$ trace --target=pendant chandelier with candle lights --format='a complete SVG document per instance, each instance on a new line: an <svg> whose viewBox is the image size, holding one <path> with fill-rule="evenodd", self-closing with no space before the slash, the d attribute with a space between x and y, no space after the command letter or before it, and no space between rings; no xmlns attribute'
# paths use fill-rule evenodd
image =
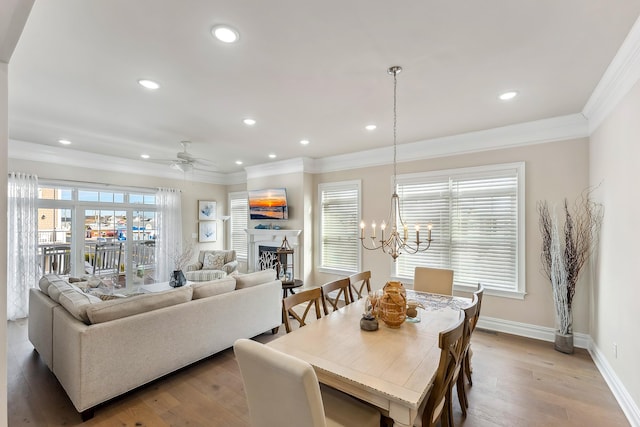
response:
<svg viewBox="0 0 640 427"><path fill-rule="evenodd" d="M416 238L414 242L409 242L408 227L404 222L401 216L400 205L400 201L397 191L397 76L403 69L399 66L393 66L388 69L388 73L392 75L394 80L393 107L393 193L391 199L391 207L389 217L387 222L382 222L380 226L380 231L381 235L378 241L376 234L376 223L372 222L370 238L365 237L365 224L363 220L360 225L361 229L360 241L364 249L371 250L380 250L390 255L395 262L399 255L403 253L412 254L426 251L430 246L432 240L431 235L432 226L429 222L427 226L427 236L426 240L420 241L420 230L419 225L415 225ZM387 226L391 229L390 233L385 237L385 233ZM370 239L370 244L365 243L367 239Z"/></svg>

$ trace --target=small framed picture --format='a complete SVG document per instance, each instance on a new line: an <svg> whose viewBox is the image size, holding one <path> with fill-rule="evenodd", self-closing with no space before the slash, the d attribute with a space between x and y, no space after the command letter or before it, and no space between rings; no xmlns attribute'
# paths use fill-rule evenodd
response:
<svg viewBox="0 0 640 427"><path fill-rule="evenodd" d="M217 203L214 201L204 201L200 200L198 203L198 221L216 220L217 218L216 209L217 211Z"/></svg>
<svg viewBox="0 0 640 427"><path fill-rule="evenodd" d="M199 224L199 242L215 242L217 239L217 223L214 221L200 221Z"/></svg>

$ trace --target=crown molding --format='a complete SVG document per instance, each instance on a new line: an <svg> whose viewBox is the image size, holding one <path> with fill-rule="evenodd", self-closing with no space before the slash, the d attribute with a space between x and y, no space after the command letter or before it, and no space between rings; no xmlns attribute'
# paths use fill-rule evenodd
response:
<svg viewBox="0 0 640 427"><path fill-rule="evenodd" d="M468 133L397 145L397 156L398 162L404 162L455 155L558 141L585 137L589 136L587 119L581 114L568 115ZM314 166L314 173L320 173L367 167L378 166L392 163L393 155L392 146L360 152L328 157L316 160Z"/></svg>
<svg viewBox="0 0 640 427"><path fill-rule="evenodd" d="M245 168L247 180L277 175L282 175L292 173L314 173L316 160L309 158L296 158L292 159L277 161L259 165L249 166Z"/></svg>
<svg viewBox="0 0 640 427"><path fill-rule="evenodd" d="M185 174L163 165L146 161L126 159L118 157L80 151L68 148L57 147L9 139L8 156L10 158L51 163L55 164L125 173L185 180ZM187 179L192 181L223 185L237 184L246 182L243 172L231 174L198 170L187 173Z"/></svg>
<svg viewBox="0 0 640 427"><path fill-rule="evenodd" d="M583 114L588 118L590 135L594 132L622 99L637 82L640 77L640 18L638 18L596 87L583 109Z"/></svg>

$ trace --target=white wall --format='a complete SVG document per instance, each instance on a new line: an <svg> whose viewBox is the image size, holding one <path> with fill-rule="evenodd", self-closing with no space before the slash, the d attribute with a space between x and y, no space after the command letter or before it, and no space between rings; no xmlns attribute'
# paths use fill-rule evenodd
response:
<svg viewBox="0 0 640 427"><path fill-rule="evenodd" d="M597 347L609 363L635 403L636 407L640 406L640 375L636 367L640 356L640 343L638 331L638 304L640 300L640 229L638 225L640 218L640 192L638 188L640 181L640 83L636 84L590 138L590 176L591 184L598 187L594 196L604 204L604 217L596 266L592 298L592 316L591 335ZM614 351L614 343L617 344L617 357Z"/></svg>

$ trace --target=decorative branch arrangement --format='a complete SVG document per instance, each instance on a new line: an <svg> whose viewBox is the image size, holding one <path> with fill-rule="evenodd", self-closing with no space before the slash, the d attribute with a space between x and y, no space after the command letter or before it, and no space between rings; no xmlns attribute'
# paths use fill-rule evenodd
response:
<svg viewBox="0 0 640 427"><path fill-rule="evenodd" d="M183 244L183 251L176 248L173 255L174 269L177 270L182 270L191 260L194 253L194 249L195 247L193 242L185 240Z"/></svg>
<svg viewBox="0 0 640 427"><path fill-rule="evenodd" d="M541 257L543 274L551 281L557 318L559 325L558 333L565 335L572 334L572 304L576 289L576 285L583 267L596 247L597 240L603 217L603 206L590 198L591 191L584 191L570 210L566 197L564 201L564 217L563 237L559 232L559 222L556 214L551 212L546 201L538 201L539 223L542 239L542 250Z"/></svg>

